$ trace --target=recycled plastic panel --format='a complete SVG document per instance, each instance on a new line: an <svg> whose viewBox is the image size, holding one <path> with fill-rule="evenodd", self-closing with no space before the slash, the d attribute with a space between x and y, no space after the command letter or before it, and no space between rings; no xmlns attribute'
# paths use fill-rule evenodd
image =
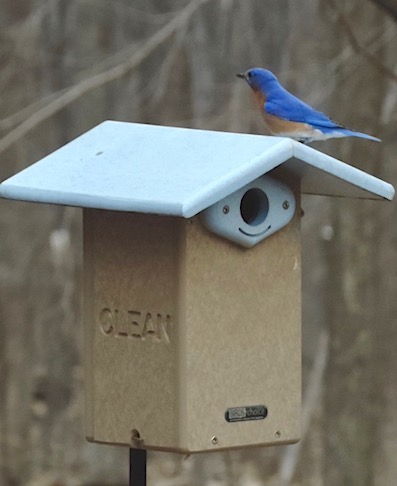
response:
<svg viewBox="0 0 397 486"><path fill-rule="evenodd" d="M152 442L158 437L165 437L173 444L177 442L178 427L176 410L178 406L178 327L174 324L178 313L178 283L179 267L178 256L180 220L176 218L95 210L84 210L84 304L86 392L86 409L87 439L101 442L122 443L128 444L131 438L131 429L137 428L146 434L146 438Z"/></svg>
<svg viewBox="0 0 397 486"><path fill-rule="evenodd" d="M197 217L188 220L162 216L85 209L84 214L85 262L85 300L87 411L87 435L89 440L187 453L201 451L296 442L299 438L301 418L301 271L299 214L282 230L248 251L208 232ZM267 406L268 415L264 419L230 422L225 419L226 410L261 405ZM139 431L140 441L131 441L131 431Z"/></svg>

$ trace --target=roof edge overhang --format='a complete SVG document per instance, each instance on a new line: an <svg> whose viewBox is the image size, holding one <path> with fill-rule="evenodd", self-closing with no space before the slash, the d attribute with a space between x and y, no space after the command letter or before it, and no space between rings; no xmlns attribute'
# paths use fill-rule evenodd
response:
<svg viewBox="0 0 397 486"><path fill-rule="evenodd" d="M280 142L264 153L251 160L249 164L239 167L239 169L208 186L203 190L191 196L182 207L182 216L188 218L193 216L259 177L276 169L301 180L301 194L379 200L393 200L395 193L394 187L390 184L361 170L294 140L278 137ZM263 171L264 163L266 157L266 172ZM269 158L273 162L269 166Z"/></svg>
<svg viewBox="0 0 397 486"><path fill-rule="evenodd" d="M289 140L284 138L280 138L280 142L272 147L264 153L248 161L237 169L212 183L207 185L205 189L194 194L182 205L182 216L188 218L193 216L214 204L225 197L284 163L285 161L290 159L293 155L293 149ZM266 170L264 173L264 159L266 159ZM269 166L269 159L272 161Z"/></svg>
<svg viewBox="0 0 397 486"><path fill-rule="evenodd" d="M394 199L395 191L393 185L361 170L303 144L293 141L293 156L315 168L339 179L357 188L363 194L330 194L325 192L318 195L365 198L368 199L383 199L391 201ZM307 189L303 188L302 192L308 194L318 194L309 187Z"/></svg>
<svg viewBox="0 0 397 486"><path fill-rule="evenodd" d="M104 122L43 159L0 184L0 196L16 200L101 209L169 215L190 218L268 172L277 175L286 174L300 181L302 194L393 200L395 193L393 186L363 171L303 144L287 138L180 128L122 122ZM161 177L155 178L147 168L147 163L152 161L151 143L153 131L167 151L168 161L177 163L163 170L161 152L157 148L153 155L158 157L157 170L161 170ZM217 170L202 178L199 184L190 183L200 174L202 160L207 156L205 169L209 173L214 165ZM100 171L92 172L100 163L99 155L104 153L108 153L106 178ZM157 194L159 185L167 188L174 183L185 189L174 197L169 190ZM146 159L140 160L140 153L131 142L134 136L146 147ZM193 170L185 177L184 170L186 150L191 150L190 159ZM210 143L210 150L202 150L201 145ZM138 161L135 167L131 163L134 156ZM114 165L114 160L120 158L121 164Z"/></svg>

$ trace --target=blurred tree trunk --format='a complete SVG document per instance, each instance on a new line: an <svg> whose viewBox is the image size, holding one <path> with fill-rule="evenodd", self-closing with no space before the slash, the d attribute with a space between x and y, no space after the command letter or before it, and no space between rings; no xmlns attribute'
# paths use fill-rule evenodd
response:
<svg viewBox="0 0 397 486"><path fill-rule="evenodd" d="M13 0L0 0L0 26L6 27L15 22L22 19L30 13L32 6L32 2L35 0L27 0L23 2L16 2Z"/></svg>
<svg viewBox="0 0 397 486"><path fill-rule="evenodd" d="M53 0L47 4L46 13L42 16L41 35L41 89L44 96L54 92L60 91L71 84L73 77L72 57L73 35L76 34L75 27L75 4L73 0ZM56 122L52 124L52 128L55 138L55 143L59 145L64 145L70 138L71 113L69 109L65 109L56 116Z"/></svg>
<svg viewBox="0 0 397 486"><path fill-rule="evenodd" d="M375 477L374 464L377 450L380 446L379 427L382 420L383 395L382 358L385 343L390 339L380 321L383 308L388 305L380 291L380 282L388 270L380 265L379 238L381 230L379 212L383 210L380 203L356 200L334 200L331 209L331 218L334 236L327 246L328 282L326 305L326 317L331 339L329 363L326 374L324 399L325 441L325 485L365 486L374 484ZM368 64L352 79L342 75L336 86L331 104L334 112L344 112L347 126L359 127L363 131L371 131L371 120L380 120L385 84L384 76ZM341 141L336 154L340 159L357 164L365 171L382 177L382 146L375 143L360 141L349 142ZM371 10L364 8L361 2L355 2L349 9L348 19L355 19L361 33L375 25L381 25L382 17ZM345 106L352 107L346 117Z"/></svg>
<svg viewBox="0 0 397 486"><path fill-rule="evenodd" d="M195 127L204 128L211 113L213 113L213 107L216 102L214 90L212 88L214 85L214 71L212 68L214 61L213 57L216 50L212 48L216 31L214 23L218 17L217 15L210 15L204 16L206 12L200 11L192 22L191 32L188 38L188 54L191 76L191 95L192 113ZM209 5L206 9L214 9L214 6Z"/></svg>
<svg viewBox="0 0 397 486"><path fill-rule="evenodd" d="M397 4L395 0L372 0L375 4L379 5L382 8L387 12L397 21Z"/></svg>

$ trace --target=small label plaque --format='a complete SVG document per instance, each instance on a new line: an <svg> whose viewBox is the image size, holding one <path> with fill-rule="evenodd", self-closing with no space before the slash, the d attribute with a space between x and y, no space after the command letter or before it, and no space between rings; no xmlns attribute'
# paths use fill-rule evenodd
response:
<svg viewBox="0 0 397 486"><path fill-rule="evenodd" d="M267 407L263 405L255 405L253 406L244 406L238 407L228 408L225 413L225 417L226 421L230 422L234 422L256 420L261 420L265 419L268 413Z"/></svg>

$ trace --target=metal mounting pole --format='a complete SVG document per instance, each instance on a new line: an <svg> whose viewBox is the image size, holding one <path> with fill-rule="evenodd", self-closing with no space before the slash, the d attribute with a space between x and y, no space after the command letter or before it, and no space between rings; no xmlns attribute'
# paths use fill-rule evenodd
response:
<svg viewBox="0 0 397 486"><path fill-rule="evenodd" d="M129 461L129 486L146 486L146 473L147 453L145 449L138 449L130 448Z"/></svg>

